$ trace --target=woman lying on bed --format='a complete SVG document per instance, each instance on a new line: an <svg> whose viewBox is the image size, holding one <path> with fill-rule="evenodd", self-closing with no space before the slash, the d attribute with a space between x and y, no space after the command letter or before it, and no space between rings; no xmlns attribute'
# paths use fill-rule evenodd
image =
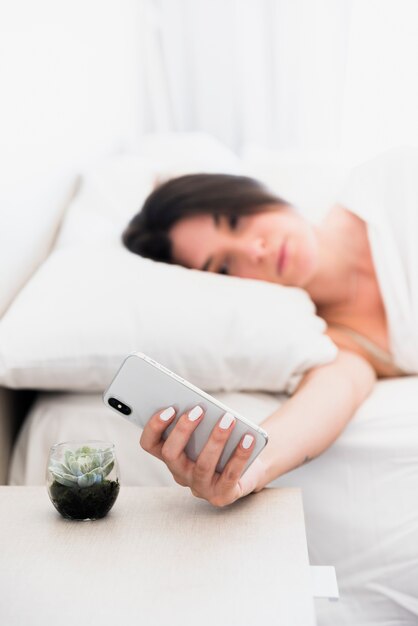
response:
<svg viewBox="0 0 418 626"><path fill-rule="evenodd" d="M359 406L369 394L377 377L395 376L418 371L418 340L415 334L418 302L418 274L411 290L411 276L418 268L414 242L409 246L411 228L417 241L417 207L405 191L408 177L417 178L418 160L416 153L400 152L376 159L354 172L346 192L347 202L335 204L319 225L314 226L283 200L273 195L259 183L247 177L209 174L190 175L171 180L155 189L123 234L124 243L131 251L155 260L196 269L304 288L316 305L318 315L327 321L329 336L340 349L334 362L308 370L292 397L261 424L269 436L269 444L245 473L239 478L254 445L245 450L242 440L221 476L214 469L235 423L225 428L218 424L196 462L187 459L184 449L192 432L204 418L204 414L193 420L185 413L165 442L160 437L174 418L174 414L166 421L160 413L152 416L141 436L141 447L164 461L178 483L189 487L194 495L206 499L216 506L225 506L254 491L259 491L274 479L321 454L340 434ZM402 203L407 206L399 220L393 216L402 209ZM402 195L398 189L399 175L402 179Z"/></svg>

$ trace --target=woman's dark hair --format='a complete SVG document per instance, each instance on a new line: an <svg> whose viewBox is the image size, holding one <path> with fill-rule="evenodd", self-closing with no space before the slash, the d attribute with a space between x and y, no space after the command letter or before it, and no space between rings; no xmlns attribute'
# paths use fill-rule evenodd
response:
<svg viewBox="0 0 418 626"><path fill-rule="evenodd" d="M135 215L122 235L123 244L131 251L144 257L168 263L173 263L171 242L168 233L171 227L178 221L183 218L201 214L222 215L247 215L269 210L266 205L288 204L285 201L271 193L258 181L249 177L224 174L191 174L172 179L160 185L148 196L140 212Z"/></svg>

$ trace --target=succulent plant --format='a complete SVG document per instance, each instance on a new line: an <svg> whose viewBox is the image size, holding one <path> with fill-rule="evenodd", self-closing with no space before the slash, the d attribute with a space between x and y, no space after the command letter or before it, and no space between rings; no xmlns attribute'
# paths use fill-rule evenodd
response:
<svg viewBox="0 0 418 626"><path fill-rule="evenodd" d="M49 470L57 482L65 486L83 488L102 483L105 478L111 471L114 465L114 456L112 450L107 449L93 448L85 446L74 451L70 450L66 450L64 456L64 460L60 462L54 459L50 460Z"/></svg>

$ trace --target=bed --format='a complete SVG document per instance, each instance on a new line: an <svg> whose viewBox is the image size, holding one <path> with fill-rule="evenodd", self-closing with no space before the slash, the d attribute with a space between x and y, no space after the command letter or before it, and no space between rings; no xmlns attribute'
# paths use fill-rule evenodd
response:
<svg viewBox="0 0 418 626"><path fill-rule="evenodd" d="M47 453L53 443L74 439L100 439L115 442L123 485L171 485L174 481L164 465L140 449L138 429L109 410L103 403L100 395L125 353L138 348L134 321L144 314L139 302L132 305L135 315L118 317L119 340L106 330L121 310L106 305L105 288L93 292L102 275L113 286L112 264L106 265L115 231L122 226L143 193L154 182L156 160L162 177L185 171L215 171L219 168L232 172L243 166L247 172L261 178L316 219L330 203L348 168L331 156L296 157L248 148L242 163L205 137L183 139L168 137L143 141L144 153L114 160L87 177L83 195L76 197L66 214L53 249L0 320L0 377L5 414L11 393L22 394L24 389L32 389L37 395L16 440L9 470L10 485L44 484ZM340 589L339 602L316 601L319 626L350 625L362 626L402 624L412 626L418 619L418 377L411 376L379 382L336 443L317 459L278 479L273 485L302 487L310 558L313 565L335 565ZM173 336L169 344L163 331L156 337L150 330L158 321L158 311L149 310L150 323L141 318L145 332L141 339L156 358L252 420L259 422L284 402L302 371L314 363L331 359L330 346L323 337L323 327L305 301L300 301L300 318L292 317L300 348L292 353L281 337L276 344L260 337L254 369L241 367L249 361L238 330L225 349L225 330L213 331L224 316L214 316L212 334L200 342L203 353L198 359L193 350L181 351ZM288 387L278 375L267 380L265 371L278 371L275 359L280 350L289 355ZM189 318L186 322L192 348L202 334ZM282 302L264 290L260 296L283 312ZM127 299L133 282L128 270L125 283ZM244 318L250 333L258 330L249 317ZM312 353L301 357L301 348L309 342ZM115 212L123 196L126 213ZM166 333L187 332L180 326L173 326ZM196 154L207 156L195 163ZM116 185L113 199L109 184ZM237 292L237 301L247 296ZM136 176L141 161L141 177ZM231 308L231 321L237 313ZM260 363L269 364L263 372ZM216 360L219 352L224 360Z"/></svg>

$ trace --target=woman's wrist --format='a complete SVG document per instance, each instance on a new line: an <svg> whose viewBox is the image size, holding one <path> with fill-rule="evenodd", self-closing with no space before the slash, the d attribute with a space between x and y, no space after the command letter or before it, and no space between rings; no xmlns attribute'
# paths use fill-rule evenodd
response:
<svg viewBox="0 0 418 626"><path fill-rule="evenodd" d="M267 467L263 460L258 457L254 461L252 465L254 474L254 484L252 492L256 493L260 491L267 485L268 481L268 476Z"/></svg>

